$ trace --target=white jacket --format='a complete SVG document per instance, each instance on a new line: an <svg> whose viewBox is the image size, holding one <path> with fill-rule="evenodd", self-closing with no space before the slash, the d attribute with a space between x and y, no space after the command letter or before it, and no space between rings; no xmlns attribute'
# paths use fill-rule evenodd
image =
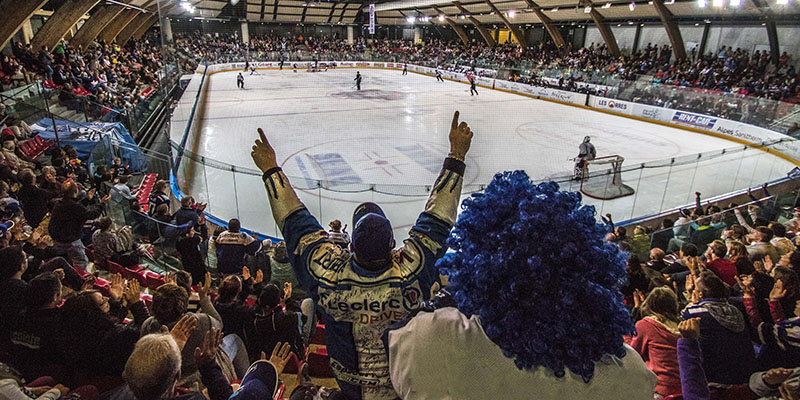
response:
<svg viewBox="0 0 800 400"><path fill-rule="evenodd" d="M423 399L440 400L450 399L559 400L569 399L620 400L652 400L657 379L647 368L639 354L629 346L625 345L627 353L623 359L608 355L595 365L595 374L588 384L584 383L583 378L568 371L564 377L557 379L549 368L539 367L534 371L526 371L517 369L512 359L505 357L501 349L487 337L476 316L469 318L454 308L444 308L431 312L420 313L402 328L390 332L388 342L391 380L398 395L405 400Z"/></svg>

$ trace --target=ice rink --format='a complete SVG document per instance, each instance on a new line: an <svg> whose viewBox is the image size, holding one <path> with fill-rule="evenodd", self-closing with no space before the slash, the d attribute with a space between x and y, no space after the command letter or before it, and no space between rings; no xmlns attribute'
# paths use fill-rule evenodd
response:
<svg viewBox="0 0 800 400"><path fill-rule="evenodd" d="M624 167L654 161L690 155L740 147L737 143L707 135L479 87L479 96L470 96L468 85L447 81L441 84L432 77L397 71L373 69L360 69L364 77L361 92L354 90L355 69L341 69L315 73L285 69L245 73L245 89L236 89L236 72L220 72L206 77L207 92L195 116L196 128L185 149L197 155L235 166L246 171L233 173L230 168L186 159L178 177L184 191L209 204L208 211L223 219L238 217L245 227L270 235L279 235L272 220L263 186L248 153L261 126L277 152L279 161L306 204L325 227L333 218L349 224L354 206L363 201L375 201L382 205L394 227L397 240L402 239L424 205L428 186L432 184L449 149L447 136L453 112L457 109L475 133L467 161L465 192L478 190L502 170L524 169L535 181L571 175L578 146L584 136L590 135L599 156L618 155L625 157ZM750 149L709 160L672 167L637 169L622 174L624 181L638 192L633 196L607 201L585 198L584 203L596 205L598 213L612 213L617 221L691 203L697 190L707 198L784 176L792 167L791 163L759 150ZM565 182L561 189L578 190L578 184ZM178 144L182 132L173 129L172 140ZM180 122L177 114L172 123Z"/></svg>

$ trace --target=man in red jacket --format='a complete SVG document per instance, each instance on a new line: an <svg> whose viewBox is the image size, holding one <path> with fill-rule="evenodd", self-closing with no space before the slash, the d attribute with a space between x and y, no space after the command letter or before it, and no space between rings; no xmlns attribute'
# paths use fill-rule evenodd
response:
<svg viewBox="0 0 800 400"><path fill-rule="evenodd" d="M734 263L729 260L725 257L727 253L727 246L720 240L716 240L709 244L705 254L707 261L707 268L713 272L725 283L730 286L734 286L736 283L736 277L737 271Z"/></svg>

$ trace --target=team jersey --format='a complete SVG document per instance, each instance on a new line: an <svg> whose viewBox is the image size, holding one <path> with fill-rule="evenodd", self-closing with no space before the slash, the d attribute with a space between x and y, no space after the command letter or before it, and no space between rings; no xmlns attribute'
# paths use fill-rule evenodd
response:
<svg viewBox="0 0 800 400"><path fill-rule="evenodd" d="M361 388L361 397L367 399L393 399L397 397L390 382L388 358L380 338L384 330L391 324L406 319L430 297L430 288L438 279L438 272L434 265L446 250L445 242L454 223L463 179L464 163L447 158L424 210L419 216L402 247L392 252L391 262L379 270L368 270L360 266L350 253L331 241L327 233L296 196L285 175L278 169L266 174L265 183L274 217L284 236L291 263L299 281L321 309L326 327L326 341L332 368L338 380Z"/></svg>

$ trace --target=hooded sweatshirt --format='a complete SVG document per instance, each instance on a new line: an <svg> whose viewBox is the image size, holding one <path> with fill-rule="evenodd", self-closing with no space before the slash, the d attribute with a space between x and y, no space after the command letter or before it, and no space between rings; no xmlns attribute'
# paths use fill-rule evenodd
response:
<svg viewBox="0 0 800 400"><path fill-rule="evenodd" d="M677 354L677 343L680 336L674 330L676 326L669 328L655 318L645 317L636 323L637 336L625 337L625 342L640 354L647 367L657 376L658 381L654 392L666 397L670 395L682 393Z"/></svg>
<svg viewBox="0 0 800 400"><path fill-rule="evenodd" d="M718 299L709 298L701 300L698 304L688 306L683 312L683 319L700 318L700 334L699 341L703 359L703 366L709 382L724 384L746 384L755 365L755 358L753 346L747 331L743 314L737 308L730 304L724 298Z"/></svg>

